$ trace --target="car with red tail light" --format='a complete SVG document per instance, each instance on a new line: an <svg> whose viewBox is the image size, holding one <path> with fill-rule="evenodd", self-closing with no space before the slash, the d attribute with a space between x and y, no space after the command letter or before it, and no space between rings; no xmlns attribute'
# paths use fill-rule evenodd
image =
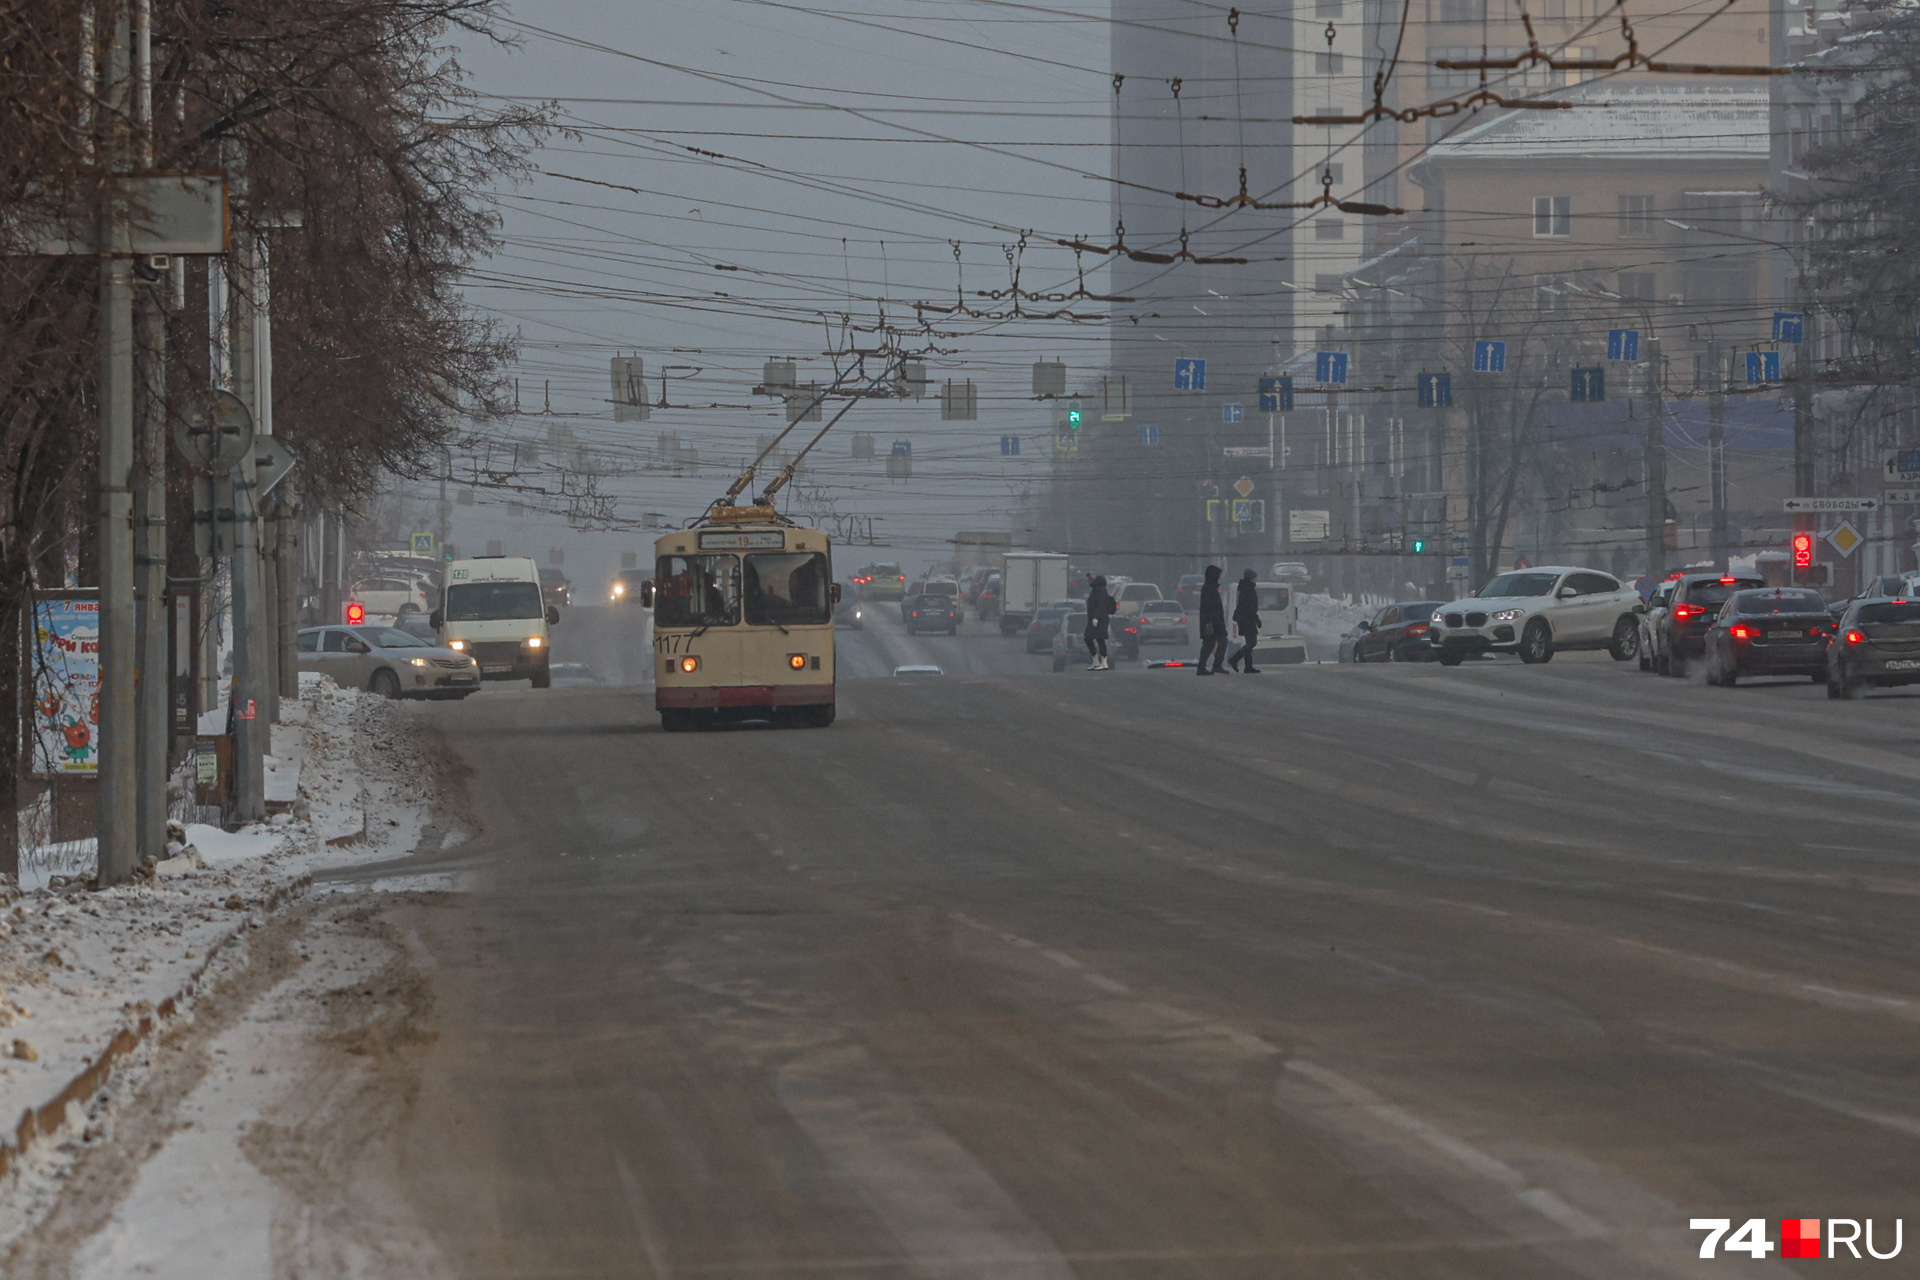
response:
<svg viewBox="0 0 1920 1280"><path fill-rule="evenodd" d="M1664 612L1649 615L1653 620L1653 669L1660 674L1684 678L1691 662L1705 657L1707 636L1725 602L1737 591L1765 588L1766 582L1755 574L1685 573L1674 579Z"/></svg>
<svg viewBox="0 0 1920 1280"><path fill-rule="evenodd" d="M1705 659L1708 683L1730 688L1745 676L1805 676L1820 682L1828 678L1828 647L1836 628L1823 596L1808 588L1778 587L1761 590L1739 590L1726 599L1705 638Z"/></svg>
<svg viewBox="0 0 1920 1280"><path fill-rule="evenodd" d="M1920 683L1920 599L1901 598L1855 599L1840 617L1832 643L1828 646L1826 677L1829 698L1852 699L1865 689Z"/></svg>

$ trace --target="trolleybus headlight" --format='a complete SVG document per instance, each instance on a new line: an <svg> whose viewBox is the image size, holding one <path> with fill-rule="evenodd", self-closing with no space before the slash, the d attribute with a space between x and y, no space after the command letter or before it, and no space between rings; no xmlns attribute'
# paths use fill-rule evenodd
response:
<svg viewBox="0 0 1920 1280"><path fill-rule="evenodd" d="M791 669L798 671L805 668L807 660L804 654L795 653L788 655L788 663Z"/></svg>
<svg viewBox="0 0 1920 1280"><path fill-rule="evenodd" d="M699 667L699 658L695 656L687 656L680 659L678 664L680 671L684 674L691 674L697 671Z"/></svg>

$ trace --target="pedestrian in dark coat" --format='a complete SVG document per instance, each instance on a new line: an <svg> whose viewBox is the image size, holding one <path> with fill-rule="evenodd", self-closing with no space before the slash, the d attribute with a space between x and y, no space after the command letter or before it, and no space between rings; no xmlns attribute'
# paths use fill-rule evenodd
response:
<svg viewBox="0 0 1920 1280"><path fill-rule="evenodd" d="M1110 619L1117 610L1117 602L1108 591L1105 576L1095 576L1091 583L1086 605L1088 619L1083 636L1091 661L1087 670L1110 670L1107 647L1107 642L1110 635Z"/></svg>
<svg viewBox="0 0 1920 1280"><path fill-rule="evenodd" d="M1247 568L1237 586L1233 620L1244 644L1229 660L1228 665L1249 674L1259 673L1252 661L1260 625L1255 570Z"/></svg>
<svg viewBox="0 0 1920 1280"><path fill-rule="evenodd" d="M1221 566L1210 565L1205 568L1205 580L1200 592L1199 629L1201 644L1198 675L1207 675L1220 672L1228 647L1227 619L1220 589Z"/></svg>

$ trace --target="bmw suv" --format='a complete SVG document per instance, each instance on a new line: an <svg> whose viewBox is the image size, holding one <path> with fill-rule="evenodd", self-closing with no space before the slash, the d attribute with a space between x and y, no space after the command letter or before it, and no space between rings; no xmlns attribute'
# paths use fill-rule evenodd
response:
<svg viewBox="0 0 1920 1280"><path fill-rule="evenodd" d="M1441 606L1432 615L1427 640L1441 665L1456 666L1466 657L1486 653L1516 653L1526 664L1545 663L1559 650L1605 649L1618 661L1632 660L1639 652L1638 594L1610 575L1591 569L1547 566L1513 571L1496 576L1473 596Z"/></svg>

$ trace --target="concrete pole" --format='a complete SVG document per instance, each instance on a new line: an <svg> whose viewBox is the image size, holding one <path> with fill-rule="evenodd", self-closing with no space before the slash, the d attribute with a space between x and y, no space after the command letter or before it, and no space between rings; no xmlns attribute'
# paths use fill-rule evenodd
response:
<svg viewBox="0 0 1920 1280"><path fill-rule="evenodd" d="M127 256L109 256L127 247L127 210L110 191L100 219L99 350L99 558L98 825L98 884L105 886L126 881L137 863L136 772L136 671L133 538L134 406L132 264ZM107 144L101 158L111 173L123 169L127 158L126 112L130 74L130 32L124 8L111 12L105 78Z"/></svg>
<svg viewBox="0 0 1920 1280"><path fill-rule="evenodd" d="M230 719L234 735L234 818L243 824L265 818L264 763L270 721L264 717L264 691L261 684L266 668L261 611L263 588L259 550L259 528L252 454L233 469L235 551L231 570L234 674ZM237 238L233 252L230 354L234 392L258 418L258 392L254 354L255 328L253 321L254 247L250 234Z"/></svg>
<svg viewBox="0 0 1920 1280"><path fill-rule="evenodd" d="M138 311L144 392L141 405L140 487L136 503L136 535L139 667L137 771L138 857L164 857L169 749L171 673L167 567L165 380L165 317L153 289L143 290Z"/></svg>
<svg viewBox="0 0 1920 1280"><path fill-rule="evenodd" d="M288 511L278 519L276 580L278 587L278 651L276 667L279 683L278 694L282 701L298 700L299 678L297 648L298 626L298 589L301 576L299 522ZM283 512L288 503L282 497Z"/></svg>
<svg viewBox="0 0 1920 1280"><path fill-rule="evenodd" d="M1645 465L1648 490L1645 533L1648 576L1656 581L1664 578L1668 553L1665 546L1665 533L1667 494L1667 463L1664 439L1664 410L1661 393L1662 357L1659 339L1650 335L1647 379Z"/></svg>
<svg viewBox="0 0 1920 1280"><path fill-rule="evenodd" d="M1710 427L1709 438L1709 478L1711 513L1711 549L1716 569L1724 575L1730 571L1730 552L1728 522L1728 483L1725 452L1725 418L1727 373L1717 341L1710 345L1708 362Z"/></svg>

